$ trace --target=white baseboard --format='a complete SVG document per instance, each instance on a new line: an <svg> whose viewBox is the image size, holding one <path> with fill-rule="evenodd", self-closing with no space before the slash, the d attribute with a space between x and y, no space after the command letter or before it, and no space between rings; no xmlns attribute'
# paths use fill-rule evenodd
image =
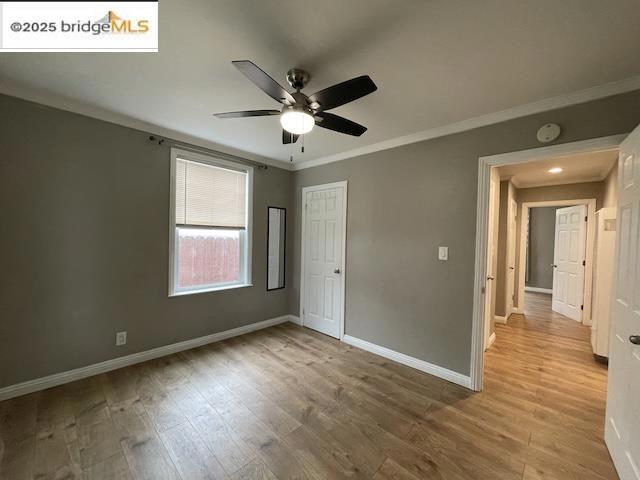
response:
<svg viewBox="0 0 640 480"><path fill-rule="evenodd" d="M551 289L536 287L525 286L525 291L540 293L551 294L553 293L552 289Z"/></svg>
<svg viewBox="0 0 640 480"><path fill-rule="evenodd" d="M489 339L487 347L486 347L487 349L491 347L494 343L496 339L496 333L494 332L490 335Z"/></svg>
<svg viewBox="0 0 640 480"><path fill-rule="evenodd" d="M519 308L513 308L511 314L524 314L524 313L523 309Z"/></svg>
<svg viewBox="0 0 640 480"><path fill-rule="evenodd" d="M146 361L219 341L290 321L297 323L293 318L298 319L289 314L279 317L196 338L116 358L95 364L8 386L0 389L0 401L38 391L103 373Z"/></svg>
<svg viewBox="0 0 640 480"><path fill-rule="evenodd" d="M369 342L349 335L344 335L342 340L346 343L397 362L438 377L467 388L471 388L471 381L470 377L427 362L387 348Z"/></svg>
<svg viewBox="0 0 640 480"><path fill-rule="evenodd" d="M302 322L300 318L297 316L290 314L289 315L289 322L302 326Z"/></svg>
<svg viewBox="0 0 640 480"><path fill-rule="evenodd" d="M501 316L495 315L494 318L495 323L506 324L507 324L507 317L505 316Z"/></svg>

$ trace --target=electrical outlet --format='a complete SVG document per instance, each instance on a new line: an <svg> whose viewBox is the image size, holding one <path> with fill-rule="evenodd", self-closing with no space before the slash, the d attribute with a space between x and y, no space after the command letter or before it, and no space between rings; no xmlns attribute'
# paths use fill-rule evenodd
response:
<svg viewBox="0 0 640 480"><path fill-rule="evenodd" d="M127 333L126 331L116 332L116 346L121 346L126 344L127 342Z"/></svg>

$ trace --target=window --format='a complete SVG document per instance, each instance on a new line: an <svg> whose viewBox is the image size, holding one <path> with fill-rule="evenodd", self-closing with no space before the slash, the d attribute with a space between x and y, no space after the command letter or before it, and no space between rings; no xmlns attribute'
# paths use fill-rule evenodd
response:
<svg viewBox="0 0 640 480"><path fill-rule="evenodd" d="M172 149L170 260L170 296L246 286L251 284L251 216L253 171L251 167L199 154Z"/></svg>

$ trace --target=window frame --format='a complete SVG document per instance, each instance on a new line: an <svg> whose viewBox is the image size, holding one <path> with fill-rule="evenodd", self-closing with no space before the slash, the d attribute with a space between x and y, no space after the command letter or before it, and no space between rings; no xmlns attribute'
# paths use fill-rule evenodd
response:
<svg viewBox="0 0 640 480"><path fill-rule="evenodd" d="M169 265L168 296L171 297L201 293L219 291L253 286L252 279L252 248L253 226L253 167L240 163L218 158L212 155L207 155L177 148L172 148L170 166L170 197L169 220ZM178 158L211 166L246 172L247 176L246 201L246 227L245 234L240 236L241 261L240 266L240 282L177 288L178 259L177 250L179 228L176 224L176 164ZM196 225L184 228L198 228Z"/></svg>

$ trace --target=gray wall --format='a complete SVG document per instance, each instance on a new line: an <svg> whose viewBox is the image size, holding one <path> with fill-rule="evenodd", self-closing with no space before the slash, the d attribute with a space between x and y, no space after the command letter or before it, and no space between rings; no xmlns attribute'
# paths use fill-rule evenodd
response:
<svg viewBox="0 0 640 480"><path fill-rule="evenodd" d="M254 287L173 298L167 298L169 174L169 148L148 144L144 135L134 130L0 95L0 220L4 228L0 240L0 260L4 273L0 291L0 387L286 314L298 314L300 259L300 199L302 186L349 179L346 318L347 333L465 374L469 373L478 156L536 147L535 131L542 123L559 122L564 130L561 143L630 131L640 120L640 92L635 92L292 173L273 167L255 174L253 251ZM287 289L266 293L266 205L288 207ZM115 348L114 333L119 330L130 332L127 346ZM437 245L450 246L450 261L437 260Z"/></svg>
<svg viewBox="0 0 640 480"><path fill-rule="evenodd" d="M529 252L528 269L526 273L526 277L525 285L532 287L551 289L553 285L553 270L551 266L554 258L555 224L557 207L538 207L529 210Z"/></svg>
<svg viewBox="0 0 640 480"><path fill-rule="evenodd" d="M517 189L518 215L520 215L521 204L526 202L551 201L595 198L596 202L596 209L603 207L604 189L604 181L592 182L536 187Z"/></svg>
<svg viewBox="0 0 640 480"><path fill-rule="evenodd" d="M640 122L640 91L631 93L485 127L471 131L387 150L295 172L293 190L295 231L290 312L297 315L299 311L301 190L304 186L343 180L349 181L347 232L346 285L346 330L348 334L467 375L470 363L478 156L539 147L535 134L540 125L550 122L560 123L564 132L559 141L568 142L628 132ZM450 246L449 262L437 261L437 245Z"/></svg>
<svg viewBox="0 0 640 480"><path fill-rule="evenodd" d="M289 288L266 293L266 243L267 205L290 207L290 172L276 168L255 171L253 250L253 287L167 298L170 148L147 143L145 135L130 129L0 95L0 222L3 226L0 238L0 264L4 270L0 293L0 387L176 342L287 314L289 307ZM128 345L114 347L115 331L128 330Z"/></svg>

